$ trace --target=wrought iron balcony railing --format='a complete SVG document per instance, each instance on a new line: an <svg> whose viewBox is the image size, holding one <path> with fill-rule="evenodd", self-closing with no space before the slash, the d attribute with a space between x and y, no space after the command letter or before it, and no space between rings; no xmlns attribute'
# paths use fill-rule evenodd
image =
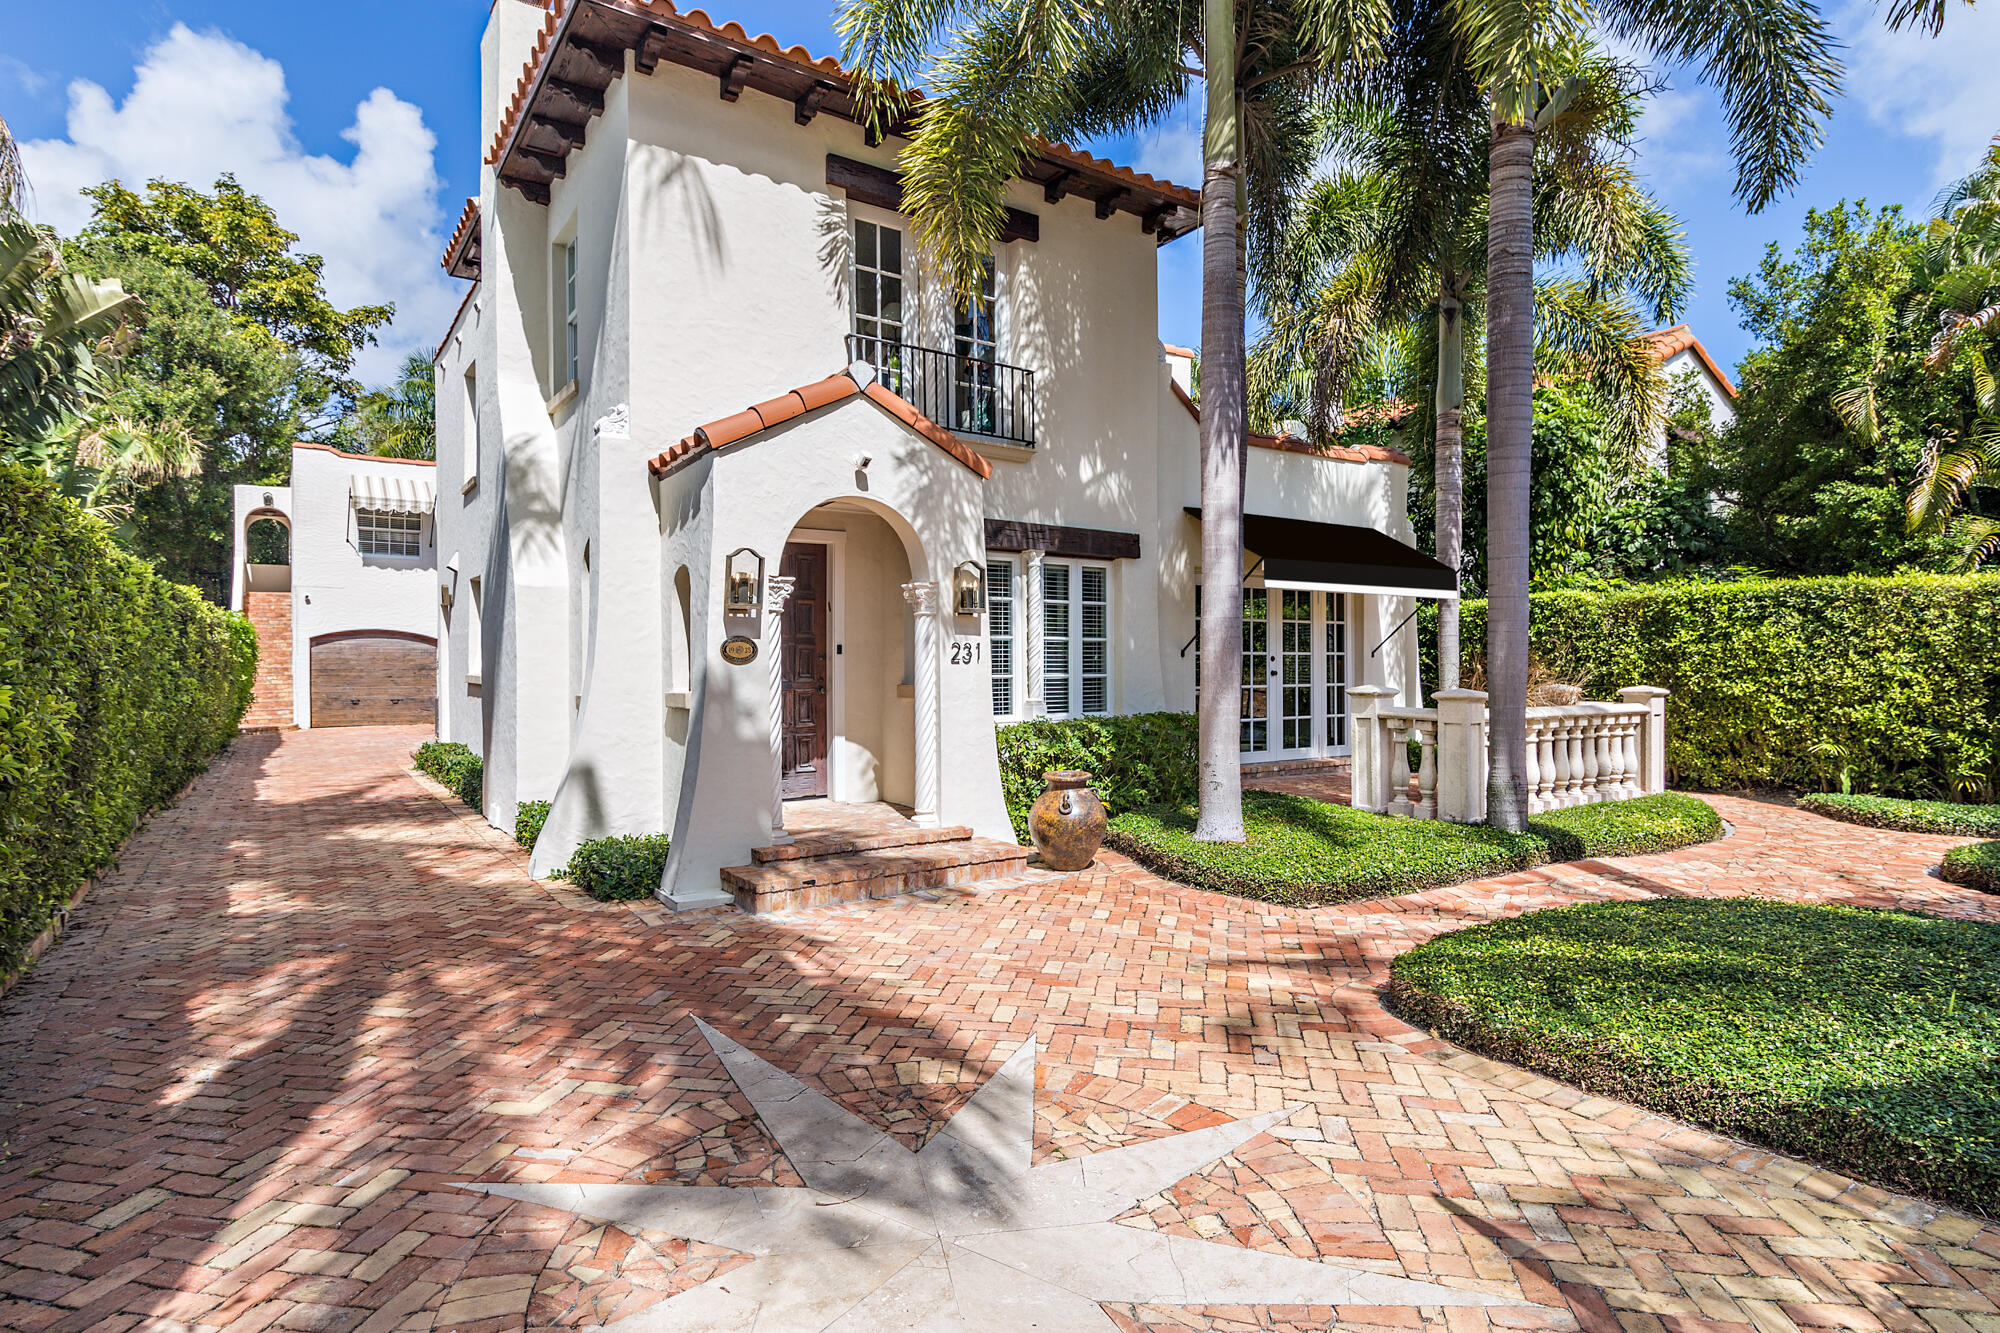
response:
<svg viewBox="0 0 2000 1333"><path fill-rule="evenodd" d="M1033 370L914 345L891 342L867 335L849 334L846 341L849 361L862 360L875 368L879 380L933 421L955 432L992 438L1020 446L1033 447L1036 439L1035 383Z"/></svg>

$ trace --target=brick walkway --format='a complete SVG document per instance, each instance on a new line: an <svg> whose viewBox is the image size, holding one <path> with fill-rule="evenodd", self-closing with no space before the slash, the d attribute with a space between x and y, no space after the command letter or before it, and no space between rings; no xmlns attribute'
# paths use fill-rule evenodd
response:
<svg viewBox="0 0 2000 1333"><path fill-rule="evenodd" d="M246 737L132 843L38 972L0 1002L0 1328L505 1329L586 1325L631 1313L743 1261L729 1253L450 1187L467 1179L799 1184L690 1021L697 1014L913 1146L996 1068L995 1051L1039 1037L1036 1159L1083 1153L1295 1103L1291 1121L1128 1214L1133 1224L1509 1295L1568 1310L1105 1307L1126 1330L1561 1327L1643 1330L1822 1328L2000 1332L2000 1228L1847 1181L1475 1058L1405 1027L1378 1008L1371 989L1388 957L1439 930L1539 905L1604 896L1750 891L2000 918L2000 904L1926 875L1949 840L1873 832L1750 801L1717 798L1736 836L1669 856L1560 867L1399 899L1301 913L1183 891L1107 856L1097 869L769 920L599 905L527 879L523 854L402 769L414 732L370 729Z"/></svg>

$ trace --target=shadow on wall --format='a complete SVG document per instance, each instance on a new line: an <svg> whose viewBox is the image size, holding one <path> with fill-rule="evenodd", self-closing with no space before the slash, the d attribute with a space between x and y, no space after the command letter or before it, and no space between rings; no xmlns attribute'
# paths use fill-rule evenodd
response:
<svg viewBox="0 0 2000 1333"><path fill-rule="evenodd" d="M699 160L660 146L650 146L634 155L634 175L641 179L630 197L638 207L663 210L678 208L684 221L681 229L668 228L666 234L692 237L699 257L714 266L718 272L726 272L730 257L726 235ZM634 230L641 235L651 234L650 218L637 218Z"/></svg>

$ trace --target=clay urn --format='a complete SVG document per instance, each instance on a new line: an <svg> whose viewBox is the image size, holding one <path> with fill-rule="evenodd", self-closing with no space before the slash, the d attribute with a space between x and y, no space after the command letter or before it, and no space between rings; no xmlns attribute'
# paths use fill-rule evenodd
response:
<svg viewBox="0 0 2000 1333"><path fill-rule="evenodd" d="M1051 771L1044 774L1046 786L1031 808L1029 823L1032 841L1046 866L1062 872L1079 871L1091 865L1106 833L1107 817L1103 802L1089 785L1092 774L1080 770Z"/></svg>

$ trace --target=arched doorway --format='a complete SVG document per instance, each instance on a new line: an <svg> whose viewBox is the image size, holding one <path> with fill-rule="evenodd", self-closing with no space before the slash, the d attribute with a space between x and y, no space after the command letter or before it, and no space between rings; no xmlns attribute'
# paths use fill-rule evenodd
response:
<svg viewBox="0 0 2000 1333"><path fill-rule="evenodd" d="M436 716L436 643L431 637L392 631L363 630L317 636L310 643L310 724L314 727L381 725L434 725Z"/></svg>

